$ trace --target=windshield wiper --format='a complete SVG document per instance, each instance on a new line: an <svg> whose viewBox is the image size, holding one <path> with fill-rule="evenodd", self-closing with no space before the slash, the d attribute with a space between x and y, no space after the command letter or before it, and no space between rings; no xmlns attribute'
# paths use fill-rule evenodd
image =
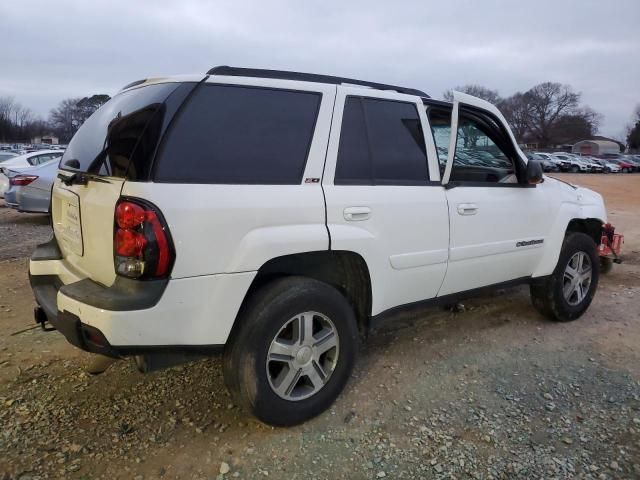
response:
<svg viewBox="0 0 640 480"><path fill-rule="evenodd" d="M83 172L78 172L68 176L62 173L58 173L57 177L67 186L76 185L87 185L89 181L93 181L103 183L112 183L107 180L95 175L88 174Z"/></svg>

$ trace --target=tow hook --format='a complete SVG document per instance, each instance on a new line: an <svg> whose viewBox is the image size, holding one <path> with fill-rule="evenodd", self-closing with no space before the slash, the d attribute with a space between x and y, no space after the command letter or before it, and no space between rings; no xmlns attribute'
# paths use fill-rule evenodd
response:
<svg viewBox="0 0 640 480"><path fill-rule="evenodd" d="M48 320L45 311L40 306L34 307L34 318L36 323L38 323L43 331L52 331L57 330L53 327L47 326Z"/></svg>
<svg viewBox="0 0 640 480"><path fill-rule="evenodd" d="M609 258L613 257L613 263L619 264L623 262L620 256L621 248L624 241L624 236L615 232L615 227L609 223L603 225L600 244L598 247L600 257Z"/></svg>

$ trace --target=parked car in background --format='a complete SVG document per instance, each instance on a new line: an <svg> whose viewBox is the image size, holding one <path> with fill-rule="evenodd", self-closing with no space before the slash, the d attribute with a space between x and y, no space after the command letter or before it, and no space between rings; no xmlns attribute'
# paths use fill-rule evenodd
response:
<svg viewBox="0 0 640 480"><path fill-rule="evenodd" d="M8 171L9 187L4 196L6 205L22 212L39 213L49 213L51 200L51 192L53 184L57 174L59 161L56 158L46 163L33 167L29 167Z"/></svg>
<svg viewBox="0 0 640 480"><path fill-rule="evenodd" d="M533 152L527 152L525 154L529 160L539 161L542 166L544 172L556 172L560 170L559 164L550 159Z"/></svg>
<svg viewBox="0 0 640 480"><path fill-rule="evenodd" d="M623 158L605 158L609 162L614 163L619 166L622 173L631 173L636 171L636 165Z"/></svg>
<svg viewBox="0 0 640 480"><path fill-rule="evenodd" d="M9 187L9 182L6 171L24 168L35 167L53 160L59 160L64 152L59 150L42 150L36 152L28 153L14 157L1 163L0 164L0 198L4 198L5 193Z"/></svg>
<svg viewBox="0 0 640 480"><path fill-rule="evenodd" d="M604 173L619 173L621 169L620 170L620 166L615 163L609 161L604 159L600 159L595 157L589 157L592 162L595 162L601 165L603 169Z"/></svg>
<svg viewBox="0 0 640 480"><path fill-rule="evenodd" d="M640 171L640 158L636 158L636 156L632 155L626 155L624 159L627 163L630 163L634 165L634 170L632 170L636 172Z"/></svg>
<svg viewBox="0 0 640 480"><path fill-rule="evenodd" d="M543 152L531 152L534 154L552 163L556 166L558 171L562 171L567 169L563 163L561 160L557 159L552 155L554 154ZM567 163L566 167L570 164Z"/></svg>
<svg viewBox="0 0 640 480"><path fill-rule="evenodd" d="M569 171L573 173L587 173L590 171L590 167L589 167L572 156L565 153L554 153L553 157L562 162L563 166L563 171Z"/></svg>
<svg viewBox="0 0 640 480"><path fill-rule="evenodd" d="M602 165L598 162L594 162L590 157L582 157L577 160L587 165L591 173L603 173L604 169Z"/></svg>
<svg viewBox="0 0 640 480"><path fill-rule="evenodd" d="M16 157L17 155L18 154L8 151L0 151L0 164L4 162L12 159Z"/></svg>

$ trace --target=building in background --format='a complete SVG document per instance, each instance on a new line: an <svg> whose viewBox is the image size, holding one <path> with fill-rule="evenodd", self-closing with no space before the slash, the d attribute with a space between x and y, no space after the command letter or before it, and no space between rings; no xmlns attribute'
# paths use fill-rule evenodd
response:
<svg viewBox="0 0 640 480"><path fill-rule="evenodd" d="M31 143L36 144L41 144L58 145L59 143L59 138L52 134L48 134L50 135L45 135L39 136L32 138Z"/></svg>
<svg viewBox="0 0 640 480"><path fill-rule="evenodd" d="M621 148L619 143L611 139L607 139L606 137L601 137L597 139L582 140L573 145L571 151L574 153L589 155L593 155L616 154L621 153Z"/></svg>

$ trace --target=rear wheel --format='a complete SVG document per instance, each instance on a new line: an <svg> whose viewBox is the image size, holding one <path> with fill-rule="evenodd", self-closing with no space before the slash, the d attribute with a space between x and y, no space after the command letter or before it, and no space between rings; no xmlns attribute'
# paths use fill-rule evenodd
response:
<svg viewBox="0 0 640 480"><path fill-rule="evenodd" d="M244 307L238 319L239 323L224 357L224 370L225 382L238 404L250 411L260 420L270 425L283 426L298 424L321 413L330 406L343 389L351 373L357 352L358 334L355 315L350 305L341 293L326 283L303 277L289 277L274 281L256 292Z"/></svg>
<svg viewBox="0 0 640 480"><path fill-rule="evenodd" d="M542 314L556 321L570 321L579 318L587 309L592 301L598 284L600 260L597 251L596 245L592 238L583 233L569 233L565 238L557 265L553 273L548 277L536 281L531 284L530 289L533 304Z"/></svg>

